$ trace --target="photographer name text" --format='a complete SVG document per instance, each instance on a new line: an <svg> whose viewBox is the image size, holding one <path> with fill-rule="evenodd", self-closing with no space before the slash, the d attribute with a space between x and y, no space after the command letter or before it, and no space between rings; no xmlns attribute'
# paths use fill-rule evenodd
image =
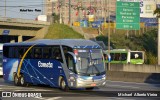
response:
<svg viewBox="0 0 160 100"><path fill-rule="evenodd" d="M159 95L156 93L126 93L122 92L124 93L118 93L118 96L121 96L124 97L122 96L127 97L157 97Z"/></svg>
<svg viewBox="0 0 160 100"><path fill-rule="evenodd" d="M20 9L20 12L41 12L41 10L39 9Z"/></svg>

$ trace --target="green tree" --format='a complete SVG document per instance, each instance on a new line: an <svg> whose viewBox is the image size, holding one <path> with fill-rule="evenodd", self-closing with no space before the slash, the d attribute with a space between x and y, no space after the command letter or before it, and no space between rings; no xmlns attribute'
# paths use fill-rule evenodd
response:
<svg viewBox="0 0 160 100"><path fill-rule="evenodd" d="M57 16L54 12L52 15L52 16L54 20L52 21L55 23L59 23L60 15L58 14Z"/></svg>
<svg viewBox="0 0 160 100"><path fill-rule="evenodd" d="M154 12L154 16L156 13L157 18L160 18L160 8L156 7L156 10Z"/></svg>

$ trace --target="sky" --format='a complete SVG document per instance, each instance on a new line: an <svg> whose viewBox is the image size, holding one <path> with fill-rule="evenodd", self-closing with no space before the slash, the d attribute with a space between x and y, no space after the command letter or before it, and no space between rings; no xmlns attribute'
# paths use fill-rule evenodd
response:
<svg viewBox="0 0 160 100"><path fill-rule="evenodd" d="M44 0L5 0L0 0L0 17L5 17L5 10L6 12L6 17L15 18L31 19L33 19L33 20L39 15L45 14L44 13ZM6 11L5 8L5 1L6 1Z"/></svg>

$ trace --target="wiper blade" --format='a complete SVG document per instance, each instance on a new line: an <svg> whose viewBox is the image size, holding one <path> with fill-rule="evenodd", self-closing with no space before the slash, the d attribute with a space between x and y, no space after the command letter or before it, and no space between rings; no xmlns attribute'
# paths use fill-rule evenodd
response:
<svg viewBox="0 0 160 100"><path fill-rule="evenodd" d="M90 74L85 73L81 73L81 72L77 74L81 75L85 75L89 76Z"/></svg>
<svg viewBox="0 0 160 100"><path fill-rule="evenodd" d="M99 68L98 70L97 65L96 67L94 63L93 65L98 72L99 73L100 73Z"/></svg>

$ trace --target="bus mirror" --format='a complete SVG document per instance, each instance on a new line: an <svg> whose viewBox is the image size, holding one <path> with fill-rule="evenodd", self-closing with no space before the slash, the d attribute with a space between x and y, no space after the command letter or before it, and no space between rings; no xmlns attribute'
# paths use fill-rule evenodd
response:
<svg viewBox="0 0 160 100"><path fill-rule="evenodd" d="M75 64L77 61L76 55L72 52L68 52L68 54L69 54L73 57L74 61Z"/></svg>
<svg viewBox="0 0 160 100"><path fill-rule="evenodd" d="M105 54L104 56L106 61L111 62L111 56L109 54Z"/></svg>
<svg viewBox="0 0 160 100"><path fill-rule="evenodd" d="M108 55L108 62L111 62L111 57L112 56Z"/></svg>

